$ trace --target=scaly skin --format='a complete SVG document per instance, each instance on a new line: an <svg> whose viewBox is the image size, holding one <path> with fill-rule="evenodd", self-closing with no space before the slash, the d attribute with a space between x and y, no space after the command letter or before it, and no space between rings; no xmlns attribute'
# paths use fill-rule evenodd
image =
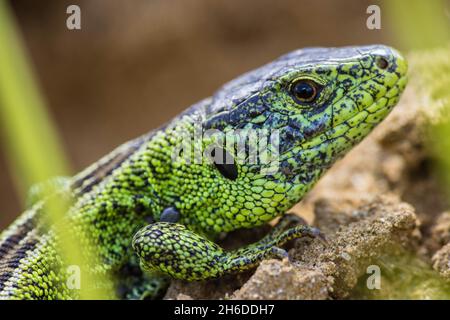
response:
<svg viewBox="0 0 450 320"><path fill-rule="evenodd" d="M255 244L230 252L225 251L212 241L220 233L261 225L283 214L303 197L332 163L365 137L393 108L406 84L406 62L394 49L382 46L336 48L312 48L295 51L238 78L221 88L215 95L198 103L160 129L127 143L75 177L68 180L67 188L61 188L57 196L63 193L74 199L64 221L81 242L87 257L95 253L99 263L88 270L94 274L106 274L112 277L119 293L110 288L112 297L127 298L154 296L166 285L152 274L160 273L185 280L202 280L249 269L268 257L284 257L288 253L279 247L288 240L305 236L316 237L321 234L315 229L304 225L291 226L295 219L286 214L271 233ZM55 246L59 236L50 228L42 226L41 217L45 210L45 200L37 200L0 238L0 298L77 298L77 291L66 288L64 264ZM264 129L279 132L279 167L266 173L261 170L272 168L270 164L249 161L249 154L236 154L236 149L224 147L231 160L227 165L215 164L204 158L199 162L190 161L179 150L186 135L195 133L199 126L202 133L212 128L233 135L237 129ZM219 144L216 136L209 136L199 143L201 152ZM146 275L140 273L137 256Z"/></svg>

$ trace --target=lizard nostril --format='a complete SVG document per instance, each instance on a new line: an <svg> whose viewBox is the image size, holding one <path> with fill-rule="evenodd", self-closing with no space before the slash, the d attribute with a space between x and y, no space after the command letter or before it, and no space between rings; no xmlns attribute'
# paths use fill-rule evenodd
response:
<svg viewBox="0 0 450 320"><path fill-rule="evenodd" d="M383 57L379 56L376 59L376 63L379 68L384 70L385 69L389 66L389 62Z"/></svg>

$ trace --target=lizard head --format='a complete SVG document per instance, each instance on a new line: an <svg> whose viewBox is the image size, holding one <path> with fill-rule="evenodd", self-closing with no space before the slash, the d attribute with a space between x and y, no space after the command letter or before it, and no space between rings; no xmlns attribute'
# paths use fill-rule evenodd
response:
<svg viewBox="0 0 450 320"><path fill-rule="evenodd" d="M200 118L202 134L208 131L222 134L226 139L203 139L202 152L210 148L213 158L208 164L175 164L166 185L168 204L175 205L187 219L186 223L196 225L207 231L227 231L242 227L251 227L273 219L299 201L330 165L366 136L372 129L386 117L397 102L406 84L407 65L405 59L394 49L380 45L370 46L334 48L311 48L294 51L227 84L209 99L204 101L184 117L189 119ZM179 127L172 136L181 136ZM227 145L230 140L235 142Z"/></svg>

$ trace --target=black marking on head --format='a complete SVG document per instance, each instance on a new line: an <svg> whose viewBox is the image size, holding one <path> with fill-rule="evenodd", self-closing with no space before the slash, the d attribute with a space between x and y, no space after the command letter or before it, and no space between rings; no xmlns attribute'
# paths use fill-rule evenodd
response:
<svg viewBox="0 0 450 320"><path fill-rule="evenodd" d="M205 122L203 128L206 129L215 129L222 130L226 127L232 126L236 128L242 128L253 119L267 111L268 109L259 95L254 94L254 95L249 94L249 96L241 101L237 104L230 102L231 105L217 113L211 112L210 117Z"/></svg>
<svg viewBox="0 0 450 320"><path fill-rule="evenodd" d="M211 153L212 159L213 157L213 162L215 166L221 174L221 175L230 180L236 180L238 177L238 169L235 162L234 158L227 150L219 148L214 148Z"/></svg>

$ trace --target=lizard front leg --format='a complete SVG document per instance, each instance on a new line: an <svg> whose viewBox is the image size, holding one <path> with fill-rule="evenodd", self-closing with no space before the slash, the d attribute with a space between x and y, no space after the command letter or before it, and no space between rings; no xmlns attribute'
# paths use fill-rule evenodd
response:
<svg viewBox="0 0 450 320"><path fill-rule="evenodd" d="M175 278L191 281L196 280L204 280L221 276L225 274L239 272L249 269L257 265L263 260L269 258L282 258L287 257L287 252L279 247L291 239L306 237L314 238L322 236L318 229L304 225L299 225L282 231L283 228L277 228L271 233L260 241L233 251L225 251L215 243L188 229L183 225L173 223L159 222L147 226L137 232L133 240L133 247L141 260L140 264L144 271L165 273ZM282 225L287 223L281 220Z"/></svg>

